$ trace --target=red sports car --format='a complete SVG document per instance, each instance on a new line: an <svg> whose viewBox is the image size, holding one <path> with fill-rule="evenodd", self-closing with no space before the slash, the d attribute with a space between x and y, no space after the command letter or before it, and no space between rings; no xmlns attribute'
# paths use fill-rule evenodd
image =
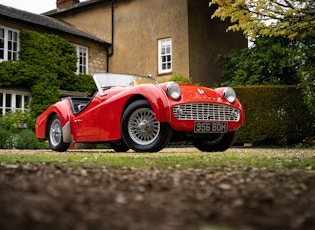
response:
<svg viewBox="0 0 315 230"><path fill-rule="evenodd" d="M108 143L116 152L124 152L131 149L137 152L156 152L161 150L171 141L191 141L195 147L202 151L210 152L215 151L223 151L232 146L236 136L236 131L244 122L244 110L233 89L229 87L225 87L214 89L188 84L180 84L173 82L168 82L159 84L151 77L122 74L104 73L97 73L93 77L98 90L93 97L67 97L52 105L36 119L36 137L43 139L48 139L51 149L55 151L67 151L71 143Z"/></svg>

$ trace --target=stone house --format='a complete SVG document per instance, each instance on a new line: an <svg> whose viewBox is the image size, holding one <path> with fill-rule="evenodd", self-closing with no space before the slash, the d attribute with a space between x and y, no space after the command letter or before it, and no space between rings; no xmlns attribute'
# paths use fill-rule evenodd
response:
<svg viewBox="0 0 315 230"><path fill-rule="evenodd" d="M80 2L79 0L56 0L56 9L48 12L43 15L39 15L0 5L0 62L9 60L17 61L19 49L19 30L30 30L47 33L54 33L74 44L77 50L78 59L77 68L77 73L88 74L99 72L107 72L130 73L142 75L150 75L160 81L168 80L171 75L178 74L191 78L193 82L206 86L210 86L221 81L221 69L217 59L218 54L226 54L235 49L247 47L247 41L241 33L225 32L228 24L217 19L211 20L212 13L215 9L213 7L209 8L209 0L88 0ZM28 108L31 94L27 89L7 88L1 87L0 92L0 115L9 110L24 110ZM70 92L62 92L66 95L70 95Z"/></svg>
<svg viewBox="0 0 315 230"><path fill-rule="evenodd" d="M73 44L77 51L78 60L77 65L77 74L90 74L96 72L104 72L107 68L107 63L106 50L110 47L110 43L92 34L67 23L47 16L35 14L9 7L0 4L0 62L5 61L18 61L19 43L19 32L23 30L31 30L44 33L51 33L56 34ZM23 111L29 108L31 97L31 93L28 89L21 87L18 88L10 86L12 87L0 87L0 114L4 115L6 111L15 110L19 110ZM61 92L67 95L73 94L73 92Z"/></svg>
<svg viewBox="0 0 315 230"><path fill-rule="evenodd" d="M172 74L179 74L192 79L194 83L199 83L206 86L210 86L221 81L221 75L222 71L217 60L218 54L228 54L233 50L247 47L247 41L242 33L225 32L229 22L223 22L218 19L210 19L215 7L209 7L209 0L90 0L86 1L72 0L57 0L57 8L44 14L67 22L111 42L112 46L108 55L109 65L107 71L111 72L128 73L143 75L150 75L160 81L167 80Z"/></svg>

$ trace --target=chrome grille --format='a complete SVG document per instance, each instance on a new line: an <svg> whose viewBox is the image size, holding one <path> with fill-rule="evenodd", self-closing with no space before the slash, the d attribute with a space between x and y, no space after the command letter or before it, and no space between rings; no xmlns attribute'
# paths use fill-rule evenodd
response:
<svg viewBox="0 0 315 230"><path fill-rule="evenodd" d="M173 112L176 119L181 120L210 120L217 121L215 120L226 121L239 121L240 117L240 112L238 109L231 107L219 104L209 103L189 103L191 104L187 104L175 105L173 108Z"/></svg>

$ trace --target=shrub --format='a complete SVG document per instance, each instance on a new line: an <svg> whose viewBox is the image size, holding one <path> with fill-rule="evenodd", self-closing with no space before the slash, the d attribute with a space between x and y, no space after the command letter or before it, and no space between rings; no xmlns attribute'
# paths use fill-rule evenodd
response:
<svg viewBox="0 0 315 230"><path fill-rule="evenodd" d="M16 112L7 112L6 115L1 118L2 125L4 129L8 130L13 133L18 133L20 128L26 128L33 129L34 131L35 125L35 120L30 112L14 111Z"/></svg>
<svg viewBox="0 0 315 230"><path fill-rule="evenodd" d="M20 149L41 149L46 148L48 147L46 142L43 142L37 139L33 131L29 129L23 129L17 136L15 142L15 148Z"/></svg>
<svg viewBox="0 0 315 230"><path fill-rule="evenodd" d="M12 138L14 134L11 132L7 130L0 127L0 149L11 149L13 147L12 144Z"/></svg>
<svg viewBox="0 0 315 230"><path fill-rule="evenodd" d="M25 112L17 111L15 112L9 112L4 116L0 117L0 149L10 149L14 148L23 149L37 149L48 148L48 144L37 139L33 130L34 130L35 119L32 116L30 112Z"/></svg>
<svg viewBox="0 0 315 230"><path fill-rule="evenodd" d="M303 142L306 137L310 137L315 134L315 130L313 128L314 118L310 113L307 107L303 101L303 96L301 90L295 86L249 86L245 87L235 87L238 97L241 101L245 109L246 121L245 125L239 129L236 143L251 143L254 145L292 145Z"/></svg>
<svg viewBox="0 0 315 230"><path fill-rule="evenodd" d="M174 76L173 74L169 80L172 81L179 83L188 84L192 84L192 83L191 79L187 78L180 74L174 74Z"/></svg>

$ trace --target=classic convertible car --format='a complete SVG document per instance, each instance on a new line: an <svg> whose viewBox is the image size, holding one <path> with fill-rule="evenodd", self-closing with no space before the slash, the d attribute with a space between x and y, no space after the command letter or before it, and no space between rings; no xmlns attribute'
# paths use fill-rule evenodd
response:
<svg viewBox="0 0 315 230"><path fill-rule="evenodd" d="M190 141L199 150L208 152L217 151L223 151L232 146L236 136L236 131L244 122L244 110L233 89L229 87L223 87L214 89L188 84L180 84L173 82L167 82L159 84L151 77L122 74L104 73L96 73L93 77L98 90L93 97L67 97L49 107L36 119L36 138L48 139L51 149L60 152L67 151L71 143L108 143L116 152L124 152L131 149L137 152L156 152L161 150L171 141Z"/></svg>

